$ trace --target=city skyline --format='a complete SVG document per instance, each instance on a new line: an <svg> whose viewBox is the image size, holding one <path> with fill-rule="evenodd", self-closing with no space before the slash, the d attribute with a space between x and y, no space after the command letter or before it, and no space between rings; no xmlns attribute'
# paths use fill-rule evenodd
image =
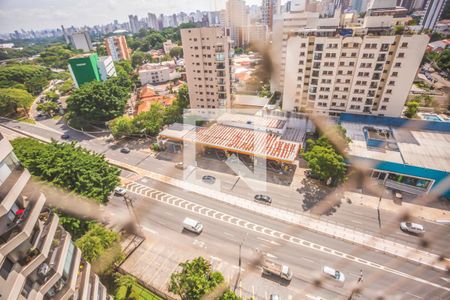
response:
<svg viewBox="0 0 450 300"><path fill-rule="evenodd" d="M147 0L138 0L123 2L115 0L102 0L94 2L85 0L78 1L70 0L64 2L53 0L45 0L37 2L26 0L21 0L15 1L8 0L0 2L0 33L10 33L16 30L38 30L59 28L62 23L65 27L76 26L90 26L109 23L116 19L120 22L128 22L128 15L132 14L136 15L140 18L145 17L149 11L156 14L171 14L183 11L189 13L197 10L204 11L214 11L226 8L225 7L226 0L194 0L192 1L182 0L174 2L155 2ZM261 4L261 0L247 0L246 5Z"/></svg>

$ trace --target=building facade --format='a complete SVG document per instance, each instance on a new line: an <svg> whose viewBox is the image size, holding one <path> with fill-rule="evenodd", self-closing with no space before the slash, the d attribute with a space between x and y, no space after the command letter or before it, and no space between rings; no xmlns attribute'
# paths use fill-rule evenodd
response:
<svg viewBox="0 0 450 300"><path fill-rule="evenodd" d="M14 153L11 145L0 133L0 197L1 201L0 210L0 292L1 298L6 300L27 299L112 299L107 293L106 289L101 283L98 276L92 272L90 264L81 257L81 251L74 244L69 233L60 225L58 216L45 206L46 196L28 185L31 175L20 163Z"/></svg>
<svg viewBox="0 0 450 300"><path fill-rule="evenodd" d="M102 56L104 57L99 57L98 62L98 67L100 78L103 81L107 80L108 78L113 77L117 75L112 57L110 56Z"/></svg>
<svg viewBox="0 0 450 300"><path fill-rule="evenodd" d="M127 45L126 39L124 35L119 35L117 36L113 36L105 38L104 42L108 55L112 57L113 61L126 60L130 60L131 58L130 54L131 52Z"/></svg>
<svg viewBox="0 0 450 300"><path fill-rule="evenodd" d="M230 36L233 41L235 46L240 46L244 45L245 41L242 37L243 36L242 32L245 32L248 24L248 18L246 5L244 0L228 0L226 3L226 20L225 27L230 28Z"/></svg>
<svg viewBox="0 0 450 300"><path fill-rule="evenodd" d="M231 107L231 61L233 54L229 30L221 27L210 27L208 28L199 28L181 29L181 35L184 57L187 81L189 90L190 102L191 108L227 108Z"/></svg>
<svg viewBox="0 0 450 300"><path fill-rule="evenodd" d="M80 55L70 58L68 66L70 72L73 80L77 88L83 84L88 82L95 81L103 81L112 76L116 75L114 64L111 56L101 57L99 59L98 54L94 53L92 54L88 54Z"/></svg>
<svg viewBox="0 0 450 300"><path fill-rule="evenodd" d="M140 68L138 72L141 85L161 83L171 80L170 73L171 73L169 67L167 66L156 64L145 64Z"/></svg>
<svg viewBox="0 0 450 300"><path fill-rule="evenodd" d="M170 54L171 49L172 49L178 45L175 44L171 42L173 41L169 40L165 40L167 41L163 42L163 49L165 54L168 55Z"/></svg>
<svg viewBox="0 0 450 300"><path fill-rule="evenodd" d="M272 30L273 21L273 17L276 12L277 6L278 4L279 6L279 0L262 0L261 14L262 16L262 23L266 25L269 29L270 30Z"/></svg>
<svg viewBox="0 0 450 300"><path fill-rule="evenodd" d="M91 39L88 32L84 31L80 32L77 32L72 34L70 37L71 44L74 49L82 50L84 52L88 52L93 50Z"/></svg>
<svg viewBox="0 0 450 300"><path fill-rule="evenodd" d="M436 24L439 20L441 15L448 0L428 0L425 6L425 13L421 20L420 24L422 28L422 29L426 29L433 30Z"/></svg>
<svg viewBox="0 0 450 300"><path fill-rule="evenodd" d="M325 37L306 35L293 36L288 39L287 48L286 67L284 77L290 80L285 80L283 92L283 110L303 111L312 113L336 115L342 112L383 115L397 117L401 115L407 97L429 39L427 35L417 35L377 36L352 36L348 37L336 36Z"/></svg>

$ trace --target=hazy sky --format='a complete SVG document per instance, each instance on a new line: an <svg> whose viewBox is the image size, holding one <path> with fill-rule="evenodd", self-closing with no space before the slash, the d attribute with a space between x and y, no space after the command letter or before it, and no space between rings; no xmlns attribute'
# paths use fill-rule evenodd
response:
<svg viewBox="0 0 450 300"><path fill-rule="evenodd" d="M197 10L213 10L225 8L225 0L0 0L0 32L4 33L8 33L18 29L28 30L33 29L55 28L61 25L68 27L72 25L76 26L85 25L105 24L111 22L116 19L120 22L124 22L128 20L128 14L136 14L140 17L146 16L147 12L152 12L158 14L162 13L167 14L181 11L190 12ZM262 0L246 0L247 5L252 4L261 4Z"/></svg>

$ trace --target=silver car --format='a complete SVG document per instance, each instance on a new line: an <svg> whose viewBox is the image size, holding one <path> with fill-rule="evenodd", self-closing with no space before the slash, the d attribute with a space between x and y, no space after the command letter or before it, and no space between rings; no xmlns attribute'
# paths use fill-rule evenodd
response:
<svg viewBox="0 0 450 300"><path fill-rule="evenodd" d="M323 267L323 272L327 275L331 277L332 279L342 282L346 281L345 280L345 275L341 272L330 267L326 266Z"/></svg>
<svg viewBox="0 0 450 300"><path fill-rule="evenodd" d="M401 222L400 225L401 230L412 233L417 234L424 234L425 232L424 227L421 225L416 223L408 222Z"/></svg>

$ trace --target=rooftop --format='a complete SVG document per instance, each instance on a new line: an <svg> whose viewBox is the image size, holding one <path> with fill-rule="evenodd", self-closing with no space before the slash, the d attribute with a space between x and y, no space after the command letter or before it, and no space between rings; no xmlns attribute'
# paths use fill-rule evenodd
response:
<svg viewBox="0 0 450 300"><path fill-rule="evenodd" d="M300 143L285 141L281 140L279 135L254 130L214 124L209 127L196 127L191 125L181 124L174 124L161 132L159 137L177 139L200 144L211 147L259 157L264 157L268 159L291 163L295 160L300 149Z"/></svg>
<svg viewBox="0 0 450 300"><path fill-rule="evenodd" d="M286 118L280 117L269 117L271 116L264 117L253 115L235 114L229 113L225 113L218 118L218 123L226 124L230 125L234 123L239 126L240 125L250 125L254 127L262 128L275 129L282 129L286 124Z"/></svg>
<svg viewBox="0 0 450 300"><path fill-rule="evenodd" d="M414 166L448 172L450 172L450 133L444 132L378 125L348 122L341 122L341 125L347 130L347 134L352 140L349 146L349 154L353 156ZM378 130L382 133L390 132L393 135L386 138L377 138L378 133L365 134L368 128L373 128ZM369 146L367 140L369 136L373 139L380 141L379 146Z"/></svg>

